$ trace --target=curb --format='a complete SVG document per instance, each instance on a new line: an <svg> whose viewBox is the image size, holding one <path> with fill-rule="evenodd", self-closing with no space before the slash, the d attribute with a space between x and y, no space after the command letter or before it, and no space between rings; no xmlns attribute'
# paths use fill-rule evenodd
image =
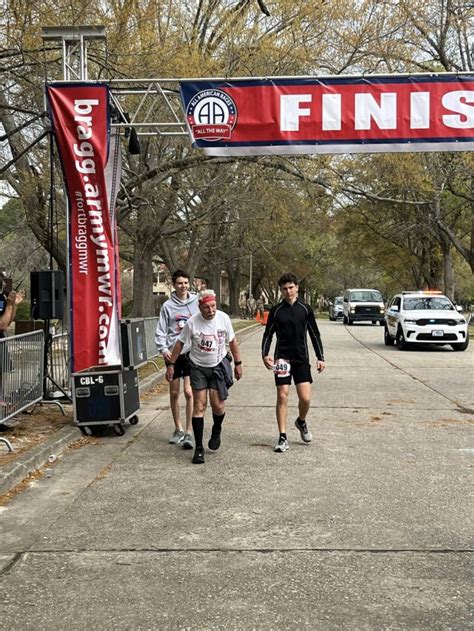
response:
<svg viewBox="0 0 474 631"><path fill-rule="evenodd" d="M67 446L82 437L82 434L76 426L66 426L54 433L48 440L27 452L9 465L2 467L1 472L2 479L0 482L0 496L12 490L15 486L21 482L31 473L42 467L47 461L49 455L54 454L57 456L61 454ZM140 394L145 393L152 388L164 378L165 373L164 369L145 378L139 388Z"/></svg>
<svg viewBox="0 0 474 631"><path fill-rule="evenodd" d="M16 461L2 469L2 474L3 478L0 484L0 496L11 490L25 478L29 474L37 470L45 464L49 455L53 454L58 455L70 444L81 437L82 435L79 429L73 426L67 426L58 431L48 440L44 443L32 449L22 456Z"/></svg>
<svg viewBox="0 0 474 631"><path fill-rule="evenodd" d="M157 372L148 376L140 382L139 387L139 391L140 395L146 393L153 388L165 378L166 370L162 369Z"/></svg>
<svg viewBox="0 0 474 631"><path fill-rule="evenodd" d="M51 454L60 455L68 445L82 437L82 434L78 428L74 426L66 426L55 433L44 443L30 450L11 464L6 466L1 469L2 480L0 482L0 496L5 494L12 490L15 486L24 480L26 476L40 468L44 465ZM163 380L165 375L166 370L162 369L157 372L147 377L140 383L139 388L140 394L145 394ZM252 324L236 333L238 338L244 333L248 332L257 325Z"/></svg>

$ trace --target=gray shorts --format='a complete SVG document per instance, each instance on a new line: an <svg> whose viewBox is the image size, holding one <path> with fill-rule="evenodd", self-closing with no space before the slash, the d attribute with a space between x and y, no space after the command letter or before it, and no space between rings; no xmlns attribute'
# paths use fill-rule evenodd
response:
<svg viewBox="0 0 474 631"><path fill-rule="evenodd" d="M190 381L192 389L199 390L204 390L209 389L218 390L217 379L213 372L215 368L211 367L200 367L190 362Z"/></svg>

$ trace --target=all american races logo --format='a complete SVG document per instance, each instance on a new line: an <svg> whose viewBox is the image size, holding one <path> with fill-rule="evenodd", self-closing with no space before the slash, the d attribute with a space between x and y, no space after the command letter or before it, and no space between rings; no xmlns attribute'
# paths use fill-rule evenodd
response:
<svg viewBox="0 0 474 631"><path fill-rule="evenodd" d="M237 118L237 110L234 102L230 96L221 90L211 89L207 89L196 94L189 103L186 110L186 114L187 120L195 140L204 140L211 141L230 140L232 131L235 126Z"/></svg>

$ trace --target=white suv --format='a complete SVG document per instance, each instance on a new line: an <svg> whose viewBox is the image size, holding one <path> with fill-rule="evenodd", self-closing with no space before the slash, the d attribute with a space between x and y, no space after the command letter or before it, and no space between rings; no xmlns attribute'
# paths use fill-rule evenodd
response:
<svg viewBox="0 0 474 631"><path fill-rule="evenodd" d="M409 344L450 344L455 351L463 351L467 349L469 342L468 324L461 312L462 308L454 305L450 299L439 292L429 291L418 291L416 292L403 292L394 296L391 300L385 315L384 333L385 345L392 346L396 340L397 347L401 350L406 349Z"/></svg>
<svg viewBox="0 0 474 631"><path fill-rule="evenodd" d="M343 320L344 324L352 325L355 321L370 321L375 324L383 325L385 309L382 295L379 290L363 288L352 288L345 290L343 298Z"/></svg>

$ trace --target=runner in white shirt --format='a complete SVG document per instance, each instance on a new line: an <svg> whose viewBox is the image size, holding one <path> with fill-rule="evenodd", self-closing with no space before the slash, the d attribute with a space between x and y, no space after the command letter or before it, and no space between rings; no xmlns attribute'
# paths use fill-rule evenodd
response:
<svg viewBox="0 0 474 631"><path fill-rule="evenodd" d="M195 365L202 367L214 367L221 362L227 353L226 346L226 341L231 342L234 338L234 332L229 316L223 312L217 310L212 320L206 320L200 313L189 320L188 327L184 327L182 333L179 338L185 345L191 347L189 358Z"/></svg>
<svg viewBox="0 0 474 631"><path fill-rule="evenodd" d="M207 405L207 393L209 389L209 397L213 415L213 425L208 447L212 452L220 448L222 424L225 415L226 379L231 379L232 374L227 356L227 343L234 359L234 376L238 381L242 376L242 363L240 359L240 352L229 316L217 309L215 293L211 290L201 291L198 297L199 313L190 318L185 324L174 347L167 368L167 381L172 380L174 364L184 347L190 345L191 349L189 353L191 386L193 391L193 415L192 422L195 440L195 451L192 461L195 465L204 463L204 449L202 441L203 437L204 417Z"/></svg>

